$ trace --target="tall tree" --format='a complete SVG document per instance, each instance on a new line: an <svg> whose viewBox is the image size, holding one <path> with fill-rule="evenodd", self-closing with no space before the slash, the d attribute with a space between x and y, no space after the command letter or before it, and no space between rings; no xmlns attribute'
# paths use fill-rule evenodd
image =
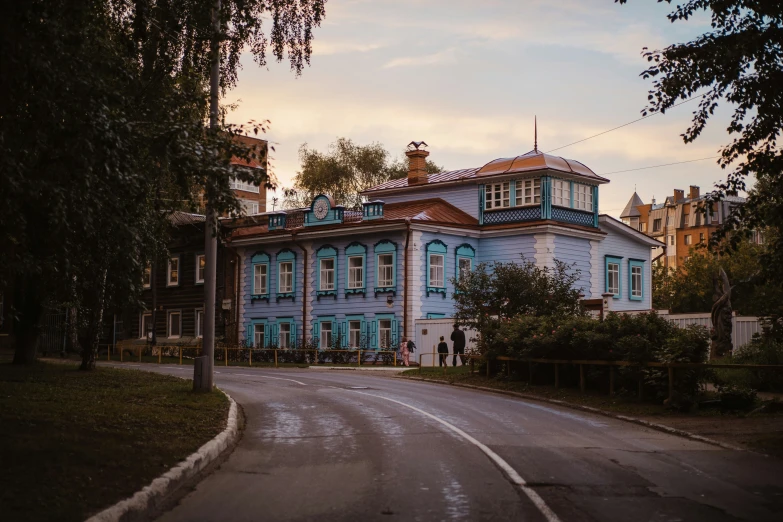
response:
<svg viewBox="0 0 783 522"><path fill-rule="evenodd" d="M379 142L366 145L358 145L350 139L339 138L329 146L325 153L309 148L307 143L303 144L298 151L302 169L295 175L293 188L284 191L285 208L300 208L309 204L316 195L323 193L331 195L336 203L352 209L360 209L362 202L361 192L389 180L407 176L407 161L392 158L389 152ZM427 160L427 172L436 173L444 169Z"/></svg>
<svg viewBox="0 0 783 522"><path fill-rule="evenodd" d="M247 129L228 125L207 131L210 16L211 3L182 0L34 0L8 4L0 20L0 162L0 288L13 282L16 347L15 362L33 362L40 318L49 302L77 307L84 368L92 367L102 314L107 302L127 302L138 297L144 265L166 245L166 211L197 208L205 191L210 192L217 212L237 211L240 207L228 183L231 177L264 184L266 174L232 166L232 157L248 159L257 153L233 138ZM263 65L269 52L279 61L287 57L297 75L309 61L313 29L322 21L326 0L225 0L220 15L223 22L221 76L224 91L236 83L240 54L249 48L258 63ZM265 130L265 124L250 123L249 128Z"/></svg>
<svg viewBox="0 0 783 522"><path fill-rule="evenodd" d="M710 16L711 30L686 43L673 44L661 50L644 50L643 55L650 65L642 73L643 78L653 80L644 114L666 111L680 101L697 96L701 99L690 126L682 135L685 143L694 142L703 131L719 104L726 103L732 106L733 112L726 131L734 138L720 150L719 166L729 171L727 178L709 197L714 201L745 190L748 177L756 177L756 190L751 190L746 204L735 209L724 227L712 240L716 243L729 232L739 229L749 232L754 229L770 227L768 247L763 254L762 265L767 282L779 288L783 285L783 234L783 153L777 141L783 125L783 60L783 7L779 1L735 0L687 0L673 9L667 16L672 23L686 21L703 12ZM728 244L734 246L740 242L742 234L735 233ZM622 4L629 0L614 0Z"/></svg>

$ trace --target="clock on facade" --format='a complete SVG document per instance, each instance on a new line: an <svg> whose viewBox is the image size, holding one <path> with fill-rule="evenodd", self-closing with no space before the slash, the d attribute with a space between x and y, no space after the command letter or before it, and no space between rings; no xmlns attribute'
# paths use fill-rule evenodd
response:
<svg viewBox="0 0 783 522"><path fill-rule="evenodd" d="M326 198L319 198L314 202L313 209L313 213L316 218L320 220L324 219L327 215L329 211L329 204Z"/></svg>

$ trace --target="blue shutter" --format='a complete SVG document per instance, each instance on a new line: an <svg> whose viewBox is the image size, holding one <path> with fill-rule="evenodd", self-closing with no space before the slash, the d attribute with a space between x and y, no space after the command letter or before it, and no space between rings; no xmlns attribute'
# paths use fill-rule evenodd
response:
<svg viewBox="0 0 783 522"><path fill-rule="evenodd" d="M319 322L316 320L313 325L313 338L316 346L323 349L320 345Z"/></svg>
<svg viewBox="0 0 783 522"><path fill-rule="evenodd" d="M365 349L369 348L369 342L368 335L366 319L362 318L360 328L361 328L360 333L360 347L365 348ZM361 342L364 341L364 343Z"/></svg>
<svg viewBox="0 0 783 522"><path fill-rule="evenodd" d="M398 326L398 322L395 317L392 321L392 332L391 345L390 349L395 350L398 345L400 344L401 340L399 336Z"/></svg>
<svg viewBox="0 0 783 522"><path fill-rule="evenodd" d="M341 328L340 337L341 347L349 347L350 341L349 337L350 335L347 321L343 321Z"/></svg>
<svg viewBox="0 0 783 522"><path fill-rule="evenodd" d="M291 320L291 344L292 348L297 348L297 327L295 322Z"/></svg>
<svg viewBox="0 0 783 522"><path fill-rule="evenodd" d="M377 340L377 320L374 320L370 323L371 333L369 337L370 342L370 346L372 349L376 349L378 345Z"/></svg>
<svg viewBox="0 0 783 522"><path fill-rule="evenodd" d="M264 340L263 338L264 346L261 348L266 348L270 343L270 327L267 323L264 326Z"/></svg>
<svg viewBox="0 0 783 522"><path fill-rule="evenodd" d="M271 335L272 343L279 347L278 327L277 323L276 323L272 325L271 330Z"/></svg>
<svg viewBox="0 0 783 522"><path fill-rule="evenodd" d="M246 334L246 344L249 346L254 346L254 326L255 325L251 324L247 327Z"/></svg>

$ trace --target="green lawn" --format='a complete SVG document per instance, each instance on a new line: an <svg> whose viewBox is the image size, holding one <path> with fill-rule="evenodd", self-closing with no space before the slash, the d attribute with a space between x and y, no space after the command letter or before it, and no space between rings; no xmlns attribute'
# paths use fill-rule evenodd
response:
<svg viewBox="0 0 783 522"><path fill-rule="evenodd" d="M227 398L220 392L203 395L191 392L192 383L173 377L132 370L100 368L92 372L80 372L70 365L40 363L30 367L19 367L2 362L0 371L0 519L18 521L78 521L131 495L193 452L224 429L229 405Z"/></svg>

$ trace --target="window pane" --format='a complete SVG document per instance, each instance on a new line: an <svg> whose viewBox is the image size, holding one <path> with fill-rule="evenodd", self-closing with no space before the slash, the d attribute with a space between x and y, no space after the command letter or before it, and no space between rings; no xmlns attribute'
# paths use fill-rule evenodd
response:
<svg viewBox="0 0 783 522"><path fill-rule="evenodd" d="M324 321L320 323L320 347L325 349L332 347L332 325L331 321Z"/></svg>
<svg viewBox="0 0 783 522"><path fill-rule="evenodd" d="M459 278L461 279L470 273L472 269L472 261L468 258L460 257L459 260Z"/></svg>
<svg viewBox="0 0 783 522"><path fill-rule="evenodd" d="M283 262L279 264L279 293L291 293L293 290L293 264L290 262Z"/></svg>
<svg viewBox="0 0 783 522"><path fill-rule="evenodd" d="M197 337L203 337L204 311L200 310L199 309L196 313L196 323Z"/></svg>
<svg viewBox="0 0 783 522"><path fill-rule="evenodd" d="M206 263L204 254L197 256L197 271L196 278L197 282L203 282L205 279L205 267Z"/></svg>
<svg viewBox="0 0 783 522"><path fill-rule="evenodd" d="M361 321L349 321L349 347L354 348L359 348L361 345Z"/></svg>
<svg viewBox="0 0 783 522"><path fill-rule="evenodd" d="M254 265L254 289L253 293L257 295L262 295L268 293L267 288L267 275L268 265L264 264Z"/></svg>
<svg viewBox="0 0 783 522"><path fill-rule="evenodd" d="M169 313L169 337L180 337L180 313Z"/></svg>
<svg viewBox="0 0 783 522"><path fill-rule="evenodd" d="M334 259L332 258L320 260L320 290L334 290Z"/></svg>
<svg viewBox="0 0 783 522"><path fill-rule="evenodd" d="M607 292L613 294L619 294L619 264L613 263L609 263L607 271L608 273L608 285Z"/></svg>
<svg viewBox="0 0 783 522"><path fill-rule="evenodd" d="M444 256L437 254L432 254L429 256L430 264L430 285L434 287L444 287Z"/></svg>
<svg viewBox="0 0 783 522"><path fill-rule="evenodd" d="M170 258L169 262L168 283L171 284L178 284L178 276L179 258Z"/></svg>
<svg viewBox="0 0 783 522"><path fill-rule="evenodd" d="M379 334L379 345L381 349L387 349L391 347L392 341L391 320L379 320L379 326L378 324Z"/></svg>
<svg viewBox="0 0 783 522"><path fill-rule="evenodd" d="M264 324L254 324L254 338L253 342L254 342L253 346L256 348L264 348L265 326Z"/></svg>
<svg viewBox="0 0 783 522"><path fill-rule="evenodd" d="M362 256L349 257L349 282L348 284L349 288L363 288L364 286L363 276L364 268L364 260Z"/></svg>
<svg viewBox="0 0 783 522"><path fill-rule="evenodd" d="M278 342L280 348L289 348L291 341L291 323L280 323L279 328L279 344Z"/></svg>
<svg viewBox="0 0 783 522"><path fill-rule="evenodd" d="M394 285L393 278L393 255L389 254L382 254L378 256L378 287L390 287Z"/></svg>

